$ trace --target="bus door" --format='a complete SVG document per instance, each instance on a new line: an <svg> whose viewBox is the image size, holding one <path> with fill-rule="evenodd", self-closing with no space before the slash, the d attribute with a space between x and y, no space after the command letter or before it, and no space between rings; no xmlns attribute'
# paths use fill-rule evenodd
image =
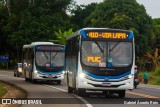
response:
<svg viewBox="0 0 160 107"><path fill-rule="evenodd" d="M78 40L77 38L73 38L70 42L69 40L68 46L67 55L68 56L66 60L68 60L66 62L66 66L68 73L68 82L69 86L74 87L76 86L76 79L78 64L78 46L77 46L79 41Z"/></svg>

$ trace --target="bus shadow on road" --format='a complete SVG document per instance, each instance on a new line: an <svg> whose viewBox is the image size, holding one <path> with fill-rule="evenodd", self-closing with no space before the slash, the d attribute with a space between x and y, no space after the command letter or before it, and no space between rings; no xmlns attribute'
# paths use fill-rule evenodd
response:
<svg viewBox="0 0 160 107"><path fill-rule="evenodd" d="M96 98L100 99L113 98L117 98L118 99L119 98L118 94L112 93L114 94L110 94L106 93L105 94L102 92L88 92L90 93L86 93L85 96L82 97L87 98L98 99Z"/></svg>
<svg viewBox="0 0 160 107"><path fill-rule="evenodd" d="M62 85L60 84L59 84L55 81L47 81L39 80L34 84L39 84L52 85Z"/></svg>

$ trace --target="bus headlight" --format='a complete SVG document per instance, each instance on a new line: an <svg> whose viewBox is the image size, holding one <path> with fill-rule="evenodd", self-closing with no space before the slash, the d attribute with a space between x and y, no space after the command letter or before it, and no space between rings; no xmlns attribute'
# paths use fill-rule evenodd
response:
<svg viewBox="0 0 160 107"><path fill-rule="evenodd" d="M21 72L22 72L22 68L18 68L18 71Z"/></svg>
<svg viewBox="0 0 160 107"><path fill-rule="evenodd" d="M133 74L132 74L130 75L129 75L123 78L123 80L129 79L133 78Z"/></svg>
<svg viewBox="0 0 160 107"><path fill-rule="evenodd" d="M61 76L64 76L65 72L64 70L61 74Z"/></svg>
<svg viewBox="0 0 160 107"><path fill-rule="evenodd" d="M80 78L84 78L85 76L84 72L83 74L82 72L79 76Z"/></svg>
<svg viewBox="0 0 160 107"><path fill-rule="evenodd" d="M63 71L62 74L65 74L65 71Z"/></svg>
<svg viewBox="0 0 160 107"><path fill-rule="evenodd" d="M41 74L39 71L35 70L35 74Z"/></svg>
<svg viewBox="0 0 160 107"><path fill-rule="evenodd" d="M128 77L129 79L133 78L133 75L129 75Z"/></svg>

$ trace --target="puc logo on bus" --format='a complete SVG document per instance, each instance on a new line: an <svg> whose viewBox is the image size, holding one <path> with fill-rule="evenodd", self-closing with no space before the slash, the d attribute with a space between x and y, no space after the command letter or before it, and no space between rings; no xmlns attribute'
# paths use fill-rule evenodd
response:
<svg viewBox="0 0 160 107"><path fill-rule="evenodd" d="M89 56L88 58L87 56L87 61L90 62L101 62L101 57L97 56L99 57L95 57Z"/></svg>

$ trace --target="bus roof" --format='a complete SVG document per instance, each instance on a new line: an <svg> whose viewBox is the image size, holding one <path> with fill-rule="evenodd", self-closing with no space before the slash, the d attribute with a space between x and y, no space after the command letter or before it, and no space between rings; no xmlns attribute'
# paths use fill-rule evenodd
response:
<svg viewBox="0 0 160 107"><path fill-rule="evenodd" d="M79 35L81 31L86 30L107 30L118 31L122 31L126 32L131 30L126 30L118 29L104 28L83 28L73 33L71 36L67 37L67 40L78 35L78 33Z"/></svg>
<svg viewBox="0 0 160 107"><path fill-rule="evenodd" d="M56 44L55 44L51 42L32 42L31 44L23 45L23 48L30 48L35 46L36 45L55 45L56 47L56 45L60 46L64 46L66 45Z"/></svg>
<svg viewBox="0 0 160 107"><path fill-rule="evenodd" d="M32 42L31 44L23 45L23 48L30 48L35 46L36 45L54 45L54 43L50 42Z"/></svg>
<svg viewBox="0 0 160 107"><path fill-rule="evenodd" d="M49 42L32 42L31 45L53 45L55 43Z"/></svg>

